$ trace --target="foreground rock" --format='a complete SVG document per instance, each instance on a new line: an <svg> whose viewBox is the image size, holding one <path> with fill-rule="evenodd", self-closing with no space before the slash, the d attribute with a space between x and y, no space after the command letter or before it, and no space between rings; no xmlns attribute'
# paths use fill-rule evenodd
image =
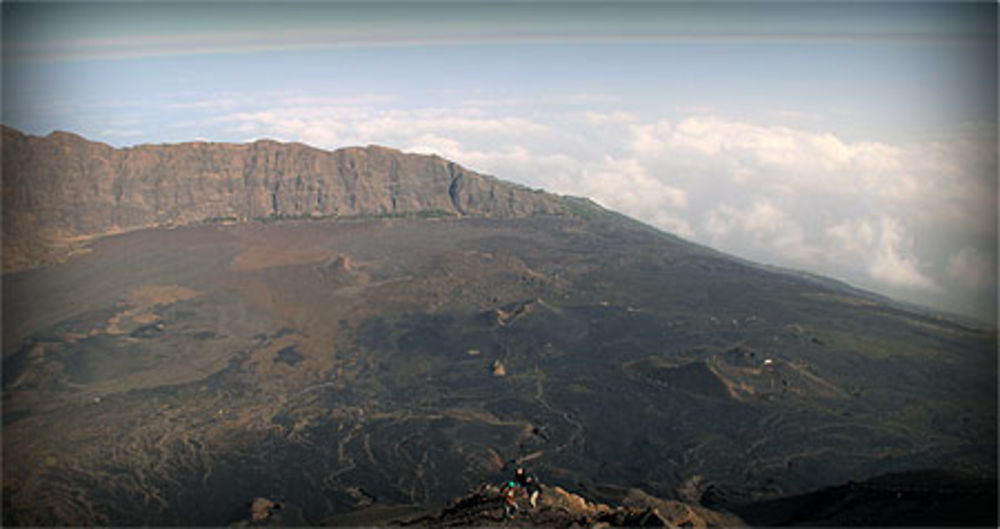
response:
<svg viewBox="0 0 1000 529"><path fill-rule="evenodd" d="M624 505L615 506L589 501L580 495L569 492L558 486L542 486L543 491L539 499L537 508L532 510L525 497L519 497L519 511L511 517L506 516L499 488L493 485L483 485L467 495L454 501L439 512L397 523L406 526L458 527L506 525L550 527L686 527L691 528L742 527L746 524L738 517L697 506L656 498L636 489L630 492Z"/></svg>

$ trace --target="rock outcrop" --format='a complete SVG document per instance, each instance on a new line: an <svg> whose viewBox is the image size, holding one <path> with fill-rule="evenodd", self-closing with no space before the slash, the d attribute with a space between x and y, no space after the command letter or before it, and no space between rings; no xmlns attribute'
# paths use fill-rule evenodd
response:
<svg viewBox="0 0 1000 529"><path fill-rule="evenodd" d="M409 154L379 146L353 147L327 151L300 144L262 140L247 144L197 142L167 145L143 145L120 149L60 131L44 137L30 136L4 126L3 131L3 270L26 268L56 260L90 238L143 228L185 225L209 221L234 222L264 219L370 216L466 216L507 217L569 213L568 205L559 197L479 174L436 156Z"/></svg>
<svg viewBox="0 0 1000 529"><path fill-rule="evenodd" d="M742 527L746 525L739 517L680 502L657 499L637 490L629 495L624 505L614 506L589 501L583 497L557 486L544 486L536 509L531 509L525 499L519 498L519 510L511 518L505 515L499 488L493 485L482 485L468 494L455 500L439 512L400 522L390 523L389 525L452 527L512 525L522 527L689 527L699 529L717 527Z"/></svg>

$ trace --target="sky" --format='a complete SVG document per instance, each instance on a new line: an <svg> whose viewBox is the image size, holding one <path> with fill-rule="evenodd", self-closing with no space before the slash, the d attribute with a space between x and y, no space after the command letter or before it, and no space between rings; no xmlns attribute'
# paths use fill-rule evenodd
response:
<svg viewBox="0 0 1000 529"><path fill-rule="evenodd" d="M627 3L406 2L400 3L4 3L3 12L3 123L34 135L62 129L117 146L197 140L239 142L270 138L326 148L378 144L413 152L436 153L474 170L555 193L584 196L674 234L753 261L829 276L895 298L996 323L997 295L997 5L990 3L931 2Z"/></svg>

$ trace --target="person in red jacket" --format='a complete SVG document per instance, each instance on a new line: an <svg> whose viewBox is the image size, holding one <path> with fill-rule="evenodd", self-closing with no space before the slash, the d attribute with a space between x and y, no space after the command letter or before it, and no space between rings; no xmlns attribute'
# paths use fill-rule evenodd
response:
<svg viewBox="0 0 1000 529"><path fill-rule="evenodd" d="M509 518L513 517L519 509L516 499L516 492L519 487L518 483L515 481L507 481L501 489L501 493L504 501L504 508L505 516Z"/></svg>

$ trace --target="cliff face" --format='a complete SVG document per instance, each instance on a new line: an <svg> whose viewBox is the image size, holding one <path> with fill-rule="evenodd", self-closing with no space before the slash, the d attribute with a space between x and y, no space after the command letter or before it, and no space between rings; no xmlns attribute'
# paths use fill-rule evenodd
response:
<svg viewBox="0 0 1000 529"><path fill-rule="evenodd" d="M223 219L242 221L255 219L427 213L443 215L502 217L568 213L560 198L473 172L437 156L416 155L376 146L325 151L300 144L261 140L251 144L191 143L141 146L118 149L61 131L39 138L3 128L3 202L4 270L25 268L51 261L66 253L75 242L102 235L150 227L173 226Z"/></svg>

